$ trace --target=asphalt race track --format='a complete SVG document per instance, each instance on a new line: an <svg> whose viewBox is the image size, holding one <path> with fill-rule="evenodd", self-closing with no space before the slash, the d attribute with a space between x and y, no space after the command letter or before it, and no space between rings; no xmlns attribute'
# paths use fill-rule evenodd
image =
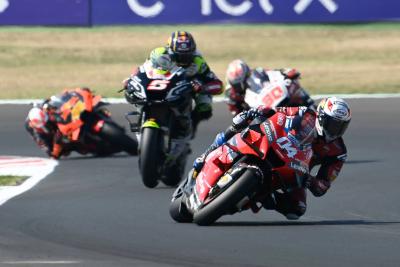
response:
<svg viewBox="0 0 400 267"><path fill-rule="evenodd" d="M84 157L74 154L69 158L61 160L54 172L32 189L0 206L0 266L231 266L396 266L400 266L400 180L399 169L400 98L349 100L353 113L353 119L345 138L349 153L348 163L328 194L320 199L309 194L308 211L299 221L287 221L282 215L266 210L256 215L248 211L232 216L225 216L214 225L209 227L175 223L168 215L169 202L173 189L162 186L148 190L141 184L136 157L129 157L122 154L107 158ZM0 155L44 156L24 130L23 123L29 107L25 105L0 105ZM215 104L215 117L202 125L192 145L193 152L190 162L208 146L217 132L225 128L231 120L224 103ZM115 119L126 126L123 114L129 110L129 105L116 105L111 107Z"/></svg>

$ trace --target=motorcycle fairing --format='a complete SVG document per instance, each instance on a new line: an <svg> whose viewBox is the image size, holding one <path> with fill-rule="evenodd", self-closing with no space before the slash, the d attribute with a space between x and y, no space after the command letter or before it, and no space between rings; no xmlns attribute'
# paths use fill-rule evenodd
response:
<svg viewBox="0 0 400 267"><path fill-rule="evenodd" d="M251 150L247 150L245 146L238 147L240 152L243 154L252 154L257 156L263 159L265 159L267 151L268 151L269 141L266 137L264 133L262 131L259 124L255 125L253 125L249 126L246 130L241 133L240 137L241 138L237 140L236 144L241 144L241 140L251 148Z"/></svg>
<svg viewBox="0 0 400 267"><path fill-rule="evenodd" d="M83 102L75 97L73 97L67 102L61 106L61 116L64 121L63 123L58 123L58 127L62 134L66 136L70 139L75 141L79 139L78 138L80 133L80 129L84 122L80 118L80 114L85 110Z"/></svg>
<svg viewBox="0 0 400 267"><path fill-rule="evenodd" d="M211 187L215 185L217 181L221 176L221 175L227 171L234 161L238 155L234 150L227 145L223 145L218 148L209 154L206 159L205 164L201 171L196 178L196 185L195 187L198 194L198 197L201 202L204 202L209 193Z"/></svg>
<svg viewBox="0 0 400 267"><path fill-rule="evenodd" d="M198 199L203 204L207 200L216 184L230 171L237 158L243 155L252 155L265 160L273 162L270 158L272 154L276 155L282 163L272 167L272 175L271 188L274 190L280 189L289 190L293 188L302 186L302 179L304 175L309 172L308 167L312 154L311 147L308 149L299 149L296 143L292 142L287 136L284 125L285 125L286 116L277 113L268 120L258 125L251 125L242 132L237 134L228 141L226 145L221 146L209 154L205 161L205 164L202 170L196 178L196 191ZM225 177L230 181L232 177ZM231 156L233 151L235 156ZM224 180L221 184L225 184Z"/></svg>
<svg viewBox="0 0 400 267"><path fill-rule="evenodd" d="M102 105L100 94L95 96L87 89L82 89L78 88L73 91L65 90L61 95L60 99L62 102L59 108L58 113L58 122L57 126L62 134L72 141L78 141L81 132L81 128L84 124L84 121L82 119L82 114L86 112L92 112L98 105ZM102 127L102 125L97 125L97 127Z"/></svg>
<svg viewBox="0 0 400 267"><path fill-rule="evenodd" d="M263 105L270 107L274 107L281 106L288 99L289 93L286 84L284 80L284 76L278 71L267 71L268 76L266 75L262 75L259 77L254 77L251 83L252 85L250 86L251 90L246 90L245 98L245 102L249 104L252 107L257 107Z"/></svg>
<svg viewBox="0 0 400 267"><path fill-rule="evenodd" d="M173 79L175 75L179 75L183 73L184 71L185 70L181 67L175 66L169 71L165 74L158 74L152 66L151 62L150 60L146 60L146 62L139 68L141 72L143 72L146 74L147 78L152 79L165 80L169 80Z"/></svg>

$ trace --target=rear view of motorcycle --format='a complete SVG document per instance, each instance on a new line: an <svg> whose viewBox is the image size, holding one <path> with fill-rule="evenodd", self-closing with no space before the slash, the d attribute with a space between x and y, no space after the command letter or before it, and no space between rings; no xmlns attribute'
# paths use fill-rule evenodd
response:
<svg viewBox="0 0 400 267"><path fill-rule="evenodd" d="M130 77L127 83L126 93L128 101L137 109L125 115L131 126L131 131L136 133L139 141L139 167L143 183L146 187L153 188L157 186L160 181L169 186L176 186L180 181L184 172L187 158L190 150L190 146L189 142L192 131L192 124L190 115L192 110L193 89L191 83L185 77L183 69L178 67L174 69L166 75L160 76L151 76L142 65L136 75Z"/></svg>
<svg viewBox="0 0 400 267"><path fill-rule="evenodd" d="M206 157L204 166L198 174L193 169L188 175L187 179L183 181L174 193L170 205L170 215L176 222L193 222L199 225L210 225L224 215L232 214L246 210L251 210L256 213L261 209L265 200L273 196L274 192L280 191L287 192L295 188L304 188L304 179L308 174L308 167L312 154L311 146L303 146L299 140L285 130L285 121L286 117L282 114L276 114L264 122L253 121L251 125L241 132L235 135L224 144L213 151Z"/></svg>

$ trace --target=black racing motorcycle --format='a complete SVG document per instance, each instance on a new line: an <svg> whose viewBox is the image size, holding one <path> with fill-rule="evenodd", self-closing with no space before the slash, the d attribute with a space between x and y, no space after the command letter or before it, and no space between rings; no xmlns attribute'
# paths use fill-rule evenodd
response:
<svg viewBox="0 0 400 267"><path fill-rule="evenodd" d="M139 141L139 167L143 182L146 187L155 188L160 181L169 186L176 186L180 181L183 176L188 154L190 150L189 138L192 133L192 123L190 115L192 110L193 92L193 87L191 83L185 76L183 68L176 68L167 75L153 77L147 73L142 65L136 75L131 76L127 82L125 93L126 99L137 109L125 115L130 125L131 131L136 133Z"/></svg>

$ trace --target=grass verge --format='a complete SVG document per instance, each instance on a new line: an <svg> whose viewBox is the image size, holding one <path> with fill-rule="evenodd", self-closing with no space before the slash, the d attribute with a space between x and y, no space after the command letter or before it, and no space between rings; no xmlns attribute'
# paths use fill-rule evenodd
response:
<svg viewBox="0 0 400 267"><path fill-rule="evenodd" d="M98 27L90 28L0 27L0 98L43 98L55 93L66 87L88 86L104 96L111 97L122 96L116 92L121 88L121 81L131 72L132 68L141 64L153 48L164 44L172 31L178 30L187 30L193 33L198 47L211 67L221 79L224 79L226 67L232 59L241 58L247 61L251 67L261 66L269 68L296 67L303 75L302 85L313 94L332 93L378 93L400 92L400 60L400 23L378 23L372 24L338 25L280 25L266 24L244 25L198 25Z"/></svg>
<svg viewBox="0 0 400 267"><path fill-rule="evenodd" d="M7 176L0 175L0 186L17 186L21 184L28 178L30 178L27 176L11 176L5 175Z"/></svg>

